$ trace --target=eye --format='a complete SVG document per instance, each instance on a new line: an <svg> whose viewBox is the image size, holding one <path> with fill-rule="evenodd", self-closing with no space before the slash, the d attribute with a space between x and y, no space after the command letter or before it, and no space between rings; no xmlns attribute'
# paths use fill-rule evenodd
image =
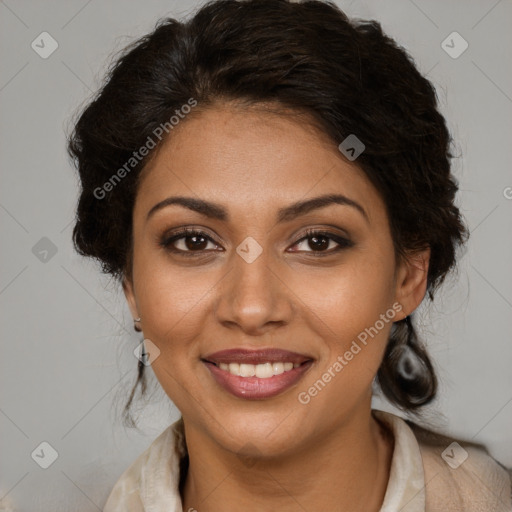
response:
<svg viewBox="0 0 512 512"><path fill-rule="evenodd" d="M164 236L160 241L160 245L171 252L180 253L189 256L196 256L189 253L201 253L207 250L217 250L218 247L209 235L201 231L188 228L185 228L168 236ZM213 246L208 247L208 244L212 244Z"/></svg>
<svg viewBox="0 0 512 512"><path fill-rule="evenodd" d="M321 253L331 254L352 246L354 245L353 242L341 236L328 231L308 230L305 236L295 243L293 247L300 246L304 247L298 251L291 251L294 252L308 252L317 253L314 255L323 256ZM308 247L312 250L305 249L304 246Z"/></svg>
<svg viewBox="0 0 512 512"><path fill-rule="evenodd" d="M164 235L158 244L169 251L187 256L200 256L204 251L221 250L211 237L204 232L196 229L185 228L170 235ZM290 252L309 252L316 256L320 256L332 254L354 245L353 242L339 235L328 231L314 230L308 230L303 237L291 247L303 247Z"/></svg>

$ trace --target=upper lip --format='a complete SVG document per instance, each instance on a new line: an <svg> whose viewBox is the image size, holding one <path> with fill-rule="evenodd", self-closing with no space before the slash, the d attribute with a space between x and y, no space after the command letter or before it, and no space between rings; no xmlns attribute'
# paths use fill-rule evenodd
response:
<svg viewBox="0 0 512 512"><path fill-rule="evenodd" d="M227 349L210 354L202 358L203 360L217 364L222 363L231 363L260 364L268 362L289 362L301 364L314 358L310 356L276 348L262 349L253 350L241 348Z"/></svg>

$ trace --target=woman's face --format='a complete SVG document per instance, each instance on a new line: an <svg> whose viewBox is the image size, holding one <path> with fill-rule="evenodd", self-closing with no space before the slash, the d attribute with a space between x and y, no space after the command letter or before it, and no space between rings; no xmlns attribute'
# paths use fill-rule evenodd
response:
<svg viewBox="0 0 512 512"><path fill-rule="evenodd" d="M284 454L332 432L351 419L369 414L372 382L379 367L392 322L403 318L417 306L424 294L425 268L397 265L385 207L380 195L357 166L344 160L336 147L301 120L268 113L228 108L210 109L181 122L145 170L137 195L133 215L133 279L125 284L125 291L134 317L141 316L144 338L151 341L161 352L151 365L163 389L181 411L186 425L232 452L255 449L261 454ZM338 195L338 202L309 202L316 198ZM177 235L184 228L201 232L197 235ZM188 207L170 199L189 198ZM308 238L307 231L322 232ZM285 363L296 363L291 371ZM235 352L214 355L234 348Z"/></svg>

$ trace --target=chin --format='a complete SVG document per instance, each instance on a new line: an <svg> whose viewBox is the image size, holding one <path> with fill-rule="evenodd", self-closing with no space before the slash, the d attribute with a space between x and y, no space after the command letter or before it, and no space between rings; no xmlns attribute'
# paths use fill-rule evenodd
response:
<svg viewBox="0 0 512 512"><path fill-rule="evenodd" d="M293 451L290 440L300 442L300 422L295 418L293 422L286 422L287 413L268 413L264 414L260 413L232 413L222 416L222 427L214 421L212 435L216 438L216 442L220 444L226 449L241 456L254 457L274 457Z"/></svg>

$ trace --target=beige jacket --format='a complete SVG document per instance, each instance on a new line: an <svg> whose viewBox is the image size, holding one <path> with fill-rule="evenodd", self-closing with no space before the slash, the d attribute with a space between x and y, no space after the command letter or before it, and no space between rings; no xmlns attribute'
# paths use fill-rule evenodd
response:
<svg viewBox="0 0 512 512"><path fill-rule="evenodd" d="M394 437L395 443L388 486L380 512L512 512L512 471L506 469L497 462L480 446L451 439L429 432L395 415L386 412L373 410L375 417L388 426ZM102 512L183 512L179 490L180 458L187 453L183 440L183 425L180 419L165 430L133 463L120 477L113 489Z"/></svg>

